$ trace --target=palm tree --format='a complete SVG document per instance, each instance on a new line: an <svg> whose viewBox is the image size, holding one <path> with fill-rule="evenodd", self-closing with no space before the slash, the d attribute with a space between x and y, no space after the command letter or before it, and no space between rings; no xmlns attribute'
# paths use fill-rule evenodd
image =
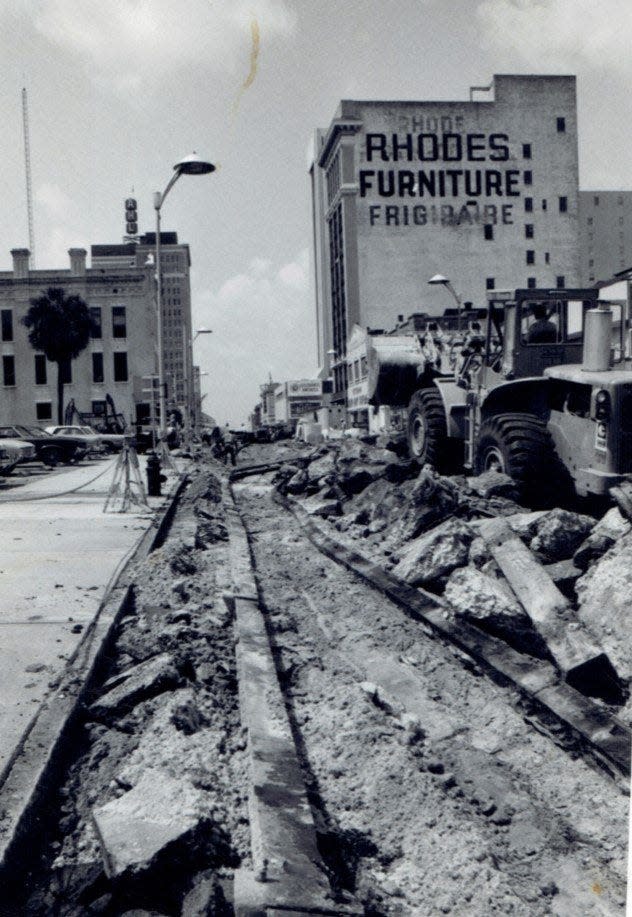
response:
<svg viewBox="0 0 632 917"><path fill-rule="evenodd" d="M34 349L43 351L48 360L57 363L58 424L63 424L64 366L77 357L88 344L93 326L93 322L87 305L78 295L67 295L62 288L50 287L41 295L30 300L30 308L21 321L29 330L28 339Z"/></svg>

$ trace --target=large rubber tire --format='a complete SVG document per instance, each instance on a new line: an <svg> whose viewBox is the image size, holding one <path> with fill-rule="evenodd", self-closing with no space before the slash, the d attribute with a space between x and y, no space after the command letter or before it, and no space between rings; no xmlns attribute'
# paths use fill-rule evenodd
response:
<svg viewBox="0 0 632 917"><path fill-rule="evenodd" d="M408 448L410 456L415 459L422 465L427 463L433 466L438 470L442 470L448 462L448 451L447 421L442 399L440 393L434 388L428 388L416 392L412 397L408 407Z"/></svg>
<svg viewBox="0 0 632 917"><path fill-rule="evenodd" d="M475 458L475 472L481 474L490 470L496 470L509 476L515 481L521 498L532 505L543 506L553 505L567 495L569 480L555 453L552 441L545 424L535 416L527 413L506 413L489 418L482 423L478 439Z"/></svg>
<svg viewBox="0 0 632 917"><path fill-rule="evenodd" d="M42 462L49 467L54 467L62 461L64 460L63 450L56 446L50 446L42 449L40 453L40 457Z"/></svg>

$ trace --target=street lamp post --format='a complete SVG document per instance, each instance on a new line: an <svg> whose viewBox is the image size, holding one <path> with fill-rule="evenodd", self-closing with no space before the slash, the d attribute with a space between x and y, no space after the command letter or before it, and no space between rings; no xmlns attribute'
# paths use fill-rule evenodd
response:
<svg viewBox="0 0 632 917"><path fill-rule="evenodd" d="M161 255L161 209L168 193L181 175L197 175L208 174L215 171L215 166L211 163L200 158L197 154L193 153L174 165L174 173L163 192L155 192L153 203L156 215L155 261L156 275L158 358L159 398L159 427L160 441L164 442L166 423L166 397L165 393L162 296Z"/></svg>
<svg viewBox="0 0 632 917"><path fill-rule="evenodd" d="M440 274L436 274L426 282L430 285L442 285L449 291L456 301L458 309L457 312L457 330L460 330L461 326L461 322L462 304L461 299L453 287L449 279Z"/></svg>
<svg viewBox="0 0 632 917"><path fill-rule="evenodd" d="M192 406L193 398L192 394L193 384L193 358L192 347L197 337L203 334L211 334L213 330L202 327L194 330L194 334L190 342L191 352L191 363L189 366L189 344L186 334L186 325L183 325L182 330L183 363L184 413L183 421L184 425L185 444L188 449L190 445L191 419L193 413L195 418L198 413L193 411Z"/></svg>

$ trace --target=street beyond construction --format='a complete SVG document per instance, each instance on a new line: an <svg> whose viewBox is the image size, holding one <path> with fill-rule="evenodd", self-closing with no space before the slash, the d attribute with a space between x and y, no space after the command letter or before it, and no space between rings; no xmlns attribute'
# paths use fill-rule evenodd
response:
<svg viewBox="0 0 632 917"><path fill-rule="evenodd" d="M3 880L12 887L0 910L10 915L196 915L280 912L385 915L611 915L625 910L632 667L626 621L631 586L632 524L618 506L525 507L516 502L512 480L494 471L476 478L443 476L400 455L398 443L374 436L309 446L293 442L248 447L240 452L231 486L226 468L201 450L188 461L188 480L165 538L129 568L122 586L131 587L57 757L5 863Z"/></svg>

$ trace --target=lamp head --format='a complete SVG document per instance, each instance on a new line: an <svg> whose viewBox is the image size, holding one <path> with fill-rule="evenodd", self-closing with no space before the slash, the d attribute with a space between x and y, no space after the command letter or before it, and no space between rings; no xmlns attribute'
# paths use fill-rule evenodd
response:
<svg viewBox="0 0 632 917"><path fill-rule="evenodd" d="M449 279L444 276L440 274L436 274L427 281L428 284L433 285L446 285L450 283Z"/></svg>
<svg viewBox="0 0 632 917"><path fill-rule="evenodd" d="M173 166L178 174L185 174L194 175L207 174L213 172L216 168L210 161L202 159L195 151L193 153L185 157Z"/></svg>

